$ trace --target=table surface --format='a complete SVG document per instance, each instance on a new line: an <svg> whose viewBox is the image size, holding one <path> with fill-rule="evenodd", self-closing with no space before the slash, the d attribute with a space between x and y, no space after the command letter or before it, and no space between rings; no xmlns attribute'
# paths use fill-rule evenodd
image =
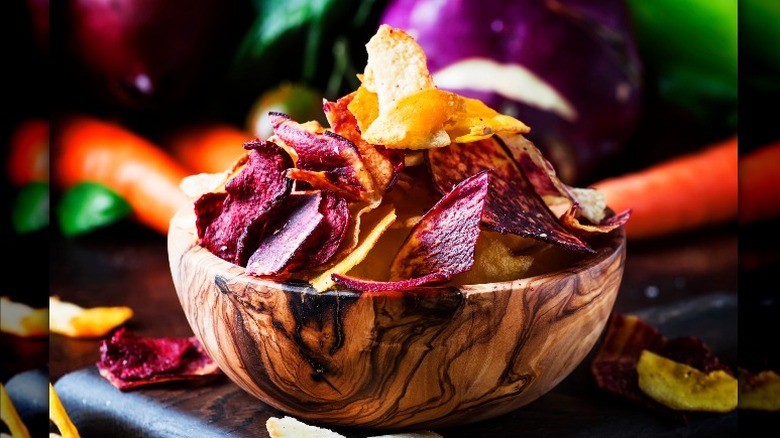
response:
<svg viewBox="0 0 780 438"><path fill-rule="evenodd" d="M624 277L614 310L623 313L639 313L660 324L667 336L700 335L726 364L737 367L736 306L738 283L738 234L735 227L725 227L647 243L629 243ZM50 245L50 294L86 307L119 305L130 306L135 314L125 327L143 337L183 337L193 335L177 299L168 267L165 237L129 225L116 227L76 239L54 238ZM682 426L596 389L586 371L590 355L574 373L553 391L532 404L504 416L459 428L435 431L448 438L487 432L492 436L515 436L522 429L525 436L628 436L641 430L648 436L711 436L716 429L727 435L736 428L736 419L725 415L704 416L701 422ZM97 339L71 339L53 333L50 338L47 364L50 380L64 389L102 384L93 367L99 356ZM264 426L265 418L285 415L255 400L225 379L191 388L168 385L168 391L187 393L231 395L252 416L251 433L242 435L237 429L230 436L268 436ZM114 390L114 395L132 403L160 404L159 388L125 394ZM706 314L686 316L690 311L699 312L711 302L732 302L723 315ZM339 432L347 436L366 437L368 433L347 430ZM676 328L663 319L670 315L678 319ZM111 415L122 415L121 409L101 419L111 421ZM180 436L174 431L160 436ZM162 403L161 409L170 408L170 404Z"/></svg>

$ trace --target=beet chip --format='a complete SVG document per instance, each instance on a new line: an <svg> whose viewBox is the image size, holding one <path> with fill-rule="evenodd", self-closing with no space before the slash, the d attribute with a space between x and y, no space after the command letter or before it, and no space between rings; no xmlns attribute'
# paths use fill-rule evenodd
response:
<svg viewBox="0 0 780 438"><path fill-rule="evenodd" d="M272 142L256 140L243 145L245 149L250 150L248 162L241 172L225 184L226 193L206 193L195 202L195 209L197 217L198 236L201 240L201 245L217 256L232 263L243 265L243 261L238 247L242 245L242 237L252 223L267 215L273 207L282 201L291 190L292 181L285 177L286 170L293 166L292 160L284 150Z"/></svg>
<svg viewBox="0 0 780 438"><path fill-rule="evenodd" d="M535 190L504 146L494 136L474 143L454 144L443 148L427 150L427 161L437 189L443 193L455 184L469 176L486 169L492 169L495 175L491 179L487 203L481 222L488 228L505 234L510 233L542 241L580 252L594 252L588 245L570 232L563 226Z"/></svg>
<svg viewBox="0 0 780 438"><path fill-rule="evenodd" d="M277 209L270 220L264 227L264 231L255 251L246 263L247 273L260 276L281 276L297 269L313 267L327 262L334 255L345 235L349 219L349 210L345 200L330 192L318 191L312 193L292 194L286 199L284 204Z"/></svg>
<svg viewBox="0 0 780 438"><path fill-rule="evenodd" d="M599 388L670 416L684 422L687 418L684 411L675 411L649 397L639 386L637 364L643 351L647 350L676 362L688 365L706 373L721 370L733 376L732 371L718 360L704 343L697 337L692 336L667 339L657 329L633 315L625 316L615 312L610 317L598 350L591 364L591 371Z"/></svg>
<svg viewBox="0 0 780 438"><path fill-rule="evenodd" d="M183 338L149 338L139 337L122 327L115 332L111 338L102 340L100 346L100 359L97 364L100 374L118 389L125 390L140 386L175 380L191 380L206 376L222 374L216 364L207 354L195 337Z"/></svg>
<svg viewBox="0 0 780 438"><path fill-rule="evenodd" d="M445 282L454 275L468 270L473 266L475 246L480 232L480 221L488 193L488 181L491 171L485 170L463 181L457 185L428 211L413 228L393 260L390 270L391 281L385 282L360 280L337 274L333 275L334 281L349 288L368 291L389 290L401 290L428 284Z"/></svg>
<svg viewBox="0 0 780 438"><path fill-rule="evenodd" d="M290 178L307 182L314 188L333 191L350 201L370 200L377 196L372 177L363 162L357 147L349 140L331 131L313 132L284 114L272 112L268 116L276 136L297 154L295 166L288 174Z"/></svg>

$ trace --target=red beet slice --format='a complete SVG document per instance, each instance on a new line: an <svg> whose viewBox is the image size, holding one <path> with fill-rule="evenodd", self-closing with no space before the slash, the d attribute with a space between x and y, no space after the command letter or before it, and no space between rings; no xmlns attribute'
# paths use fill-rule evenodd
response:
<svg viewBox="0 0 780 438"><path fill-rule="evenodd" d="M466 179L457 185L428 211L414 227L394 258L390 271L393 281L368 281L335 274L333 278L338 284L354 289L367 291L390 290L401 290L428 284L445 282L455 275L471 268L474 261L474 250L480 230L480 222L488 192L489 169Z"/></svg>
<svg viewBox="0 0 780 438"><path fill-rule="evenodd" d="M199 237L202 245L214 254L229 262L242 265L241 255L238 250L240 238L251 224L267 214L273 207L281 202L290 192L293 183L285 176L288 169L293 166L292 160L284 150L272 142L255 140L244 144L244 148L250 151L248 161L243 169L225 185L226 195L216 194L205 194L195 202Z"/></svg>
<svg viewBox="0 0 780 438"><path fill-rule="evenodd" d="M367 200L375 196L375 192L372 177L364 165L357 147L349 140L331 131L311 132L285 114L273 112L269 114L269 120L277 137L289 147L295 150L297 157L295 167L287 173L290 178L307 182L314 188L330 190L351 201Z"/></svg>
<svg viewBox="0 0 780 438"><path fill-rule="evenodd" d="M566 229L559 221L536 191L505 147L494 136L477 142L464 144L453 144L448 147L428 150L426 155L429 168L435 185L439 191L443 193L460 181L485 169L492 169L495 175L491 179L487 204L482 219L483 225L492 230L506 234L510 233L535 239L579 252L593 252L590 246Z"/></svg>
<svg viewBox="0 0 780 438"><path fill-rule="evenodd" d="M139 337L122 326L108 339L102 340L100 344L100 359L97 364L100 374L118 389L123 390L145 385L175 380L188 380L221 373L215 362L207 354L195 337L181 338L149 338Z"/></svg>

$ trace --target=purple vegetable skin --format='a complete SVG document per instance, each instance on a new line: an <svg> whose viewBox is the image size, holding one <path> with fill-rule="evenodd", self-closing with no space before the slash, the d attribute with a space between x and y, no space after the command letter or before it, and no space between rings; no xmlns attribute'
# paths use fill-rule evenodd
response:
<svg viewBox="0 0 780 438"><path fill-rule="evenodd" d="M429 68L438 87L479 99L500 112L515 116L532 128L528 136L554 165L561 179L570 184L584 184L601 175L624 148L638 121L642 96L642 69L626 5L619 0L390 0L379 22L403 29L415 38L428 55Z"/></svg>

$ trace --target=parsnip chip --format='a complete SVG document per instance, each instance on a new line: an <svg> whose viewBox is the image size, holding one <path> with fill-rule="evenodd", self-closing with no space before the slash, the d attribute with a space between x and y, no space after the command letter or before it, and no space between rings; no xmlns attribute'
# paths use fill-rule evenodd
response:
<svg viewBox="0 0 780 438"><path fill-rule="evenodd" d="M49 382L49 394L50 418L59 431L63 438L79 438L80 435L77 429L71 420L52 384Z"/></svg>
<svg viewBox="0 0 780 438"><path fill-rule="evenodd" d="M0 418L6 425L14 438L28 438L31 436L28 429L22 420L17 411L2 382L0 382Z"/></svg>
<svg viewBox="0 0 780 438"><path fill-rule="evenodd" d="M49 303L49 324L51 332L66 336L80 338L101 337L123 324L133 316L133 310L125 306L101 307L84 308L73 303L62 301L56 296L50 296Z"/></svg>
<svg viewBox="0 0 780 438"><path fill-rule="evenodd" d="M754 374L745 370L740 370L738 380L739 389L738 408L743 409L773 411L780 411L780 375L771 370L767 370Z"/></svg>
<svg viewBox="0 0 780 438"><path fill-rule="evenodd" d="M23 303L14 301L6 296L0 297L0 331L22 337L40 337L47 336L49 332L48 322L49 318L49 313L48 309L44 308L37 309Z"/></svg>
<svg viewBox="0 0 780 438"><path fill-rule="evenodd" d="M738 380L723 370L717 370L707 373L688 365L671 360L648 350L643 350L637 363L638 383L641 390L655 400L664 405L676 410L719 412L729 412L736 409L738 401Z"/></svg>

